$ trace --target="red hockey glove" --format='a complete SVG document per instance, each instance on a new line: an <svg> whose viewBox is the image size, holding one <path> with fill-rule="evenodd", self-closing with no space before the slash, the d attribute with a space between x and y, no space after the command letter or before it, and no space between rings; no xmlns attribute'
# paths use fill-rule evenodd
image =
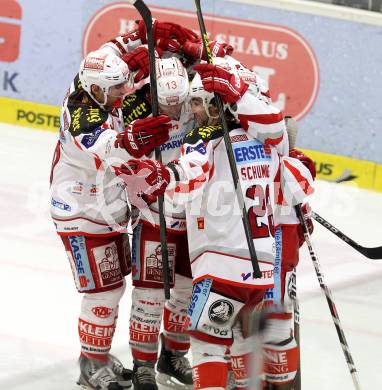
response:
<svg viewBox="0 0 382 390"><path fill-rule="evenodd" d="M170 174L166 167L159 161L155 160L133 160L129 160L129 161L120 167L121 173L127 175L136 175L140 178L144 178L148 186L146 190L139 186L140 195L144 199L149 199L150 202L154 201L153 196L156 197L163 195L170 180ZM127 190L133 191L134 189L130 188Z"/></svg>
<svg viewBox="0 0 382 390"><path fill-rule="evenodd" d="M176 39L179 43L183 44L186 40L195 41L200 40L199 36L189 29L181 26L177 24L169 22L160 22L154 19L153 24L153 36L155 41L162 39ZM141 39L143 43L147 43L146 27L142 19L138 24L139 34Z"/></svg>
<svg viewBox="0 0 382 390"><path fill-rule="evenodd" d="M248 88L248 85L237 75L231 73L219 65L205 64L194 65L193 69L199 73L202 79L202 82L205 90L209 92L216 92L220 94L224 103L236 103L244 94Z"/></svg>
<svg viewBox="0 0 382 390"><path fill-rule="evenodd" d="M310 211L311 211L310 207L308 203L302 205L302 210L304 218L308 227L309 234L313 234L314 226L312 220L310 216ZM299 245L300 247L304 244L305 240L302 226L299 223L297 231L299 238Z"/></svg>
<svg viewBox="0 0 382 390"><path fill-rule="evenodd" d="M309 170L311 174L313 179L315 179L316 175L316 171L314 163L312 159L306 155L301 151L296 149L291 149L289 153L289 156L293 158L295 158L301 161Z"/></svg>
<svg viewBox="0 0 382 390"><path fill-rule="evenodd" d="M161 51L167 51L175 53L179 53L181 49L181 45L180 44L177 40L173 39L166 38L162 38L156 41L156 48L158 51L158 47Z"/></svg>
<svg viewBox="0 0 382 390"><path fill-rule="evenodd" d="M207 60L207 56L202 42L198 42L186 41L183 45L183 53L188 59L197 60L201 59L203 60ZM213 57L223 57L226 55L231 55L233 51L233 47L225 43L215 41L211 41L209 44L210 49Z"/></svg>
<svg viewBox="0 0 382 390"><path fill-rule="evenodd" d="M140 46L134 50L130 53L124 55L120 58L128 65L129 70L133 72L137 71L133 81L137 82L149 76L149 59L148 48Z"/></svg>
<svg viewBox="0 0 382 390"><path fill-rule="evenodd" d="M124 131L118 134L115 143L115 147L123 147L132 156L136 158L140 158L144 155L148 156L155 148L166 142L169 138L169 131L171 127L171 119L166 115L160 115L158 116L141 119L137 119L127 126Z"/></svg>

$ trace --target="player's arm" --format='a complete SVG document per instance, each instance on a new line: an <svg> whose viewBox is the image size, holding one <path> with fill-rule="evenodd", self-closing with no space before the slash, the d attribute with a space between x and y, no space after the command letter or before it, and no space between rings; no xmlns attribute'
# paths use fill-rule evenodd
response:
<svg viewBox="0 0 382 390"><path fill-rule="evenodd" d="M224 103L229 105L231 111L235 118L250 135L266 145L274 146L280 154L285 155L289 154L289 147L285 124L283 115L278 108L270 104L268 100L263 98L260 91L257 95L249 89L249 85L240 75L237 69L234 67L227 68L228 63L220 65L206 64L195 65L194 68L201 76L204 88L209 92L216 92L220 94Z"/></svg>
<svg viewBox="0 0 382 390"><path fill-rule="evenodd" d="M214 149L222 136L222 130L221 126L207 126L195 129L188 133L185 138L181 150L181 155L178 161L168 164L171 176L171 182L167 189L168 193L172 191L178 197L177 202L184 203L193 199L203 191L204 187L212 177L214 170Z"/></svg>
<svg viewBox="0 0 382 390"><path fill-rule="evenodd" d="M148 156L154 149L168 140L171 125L169 116L164 115L136 120L126 126L125 130L119 133L109 126L108 119L108 113L98 108L78 107L73 110L71 117L71 122L68 130L73 139L74 143L79 150L92 156L95 160L96 166L102 163L114 166L119 166L124 162L132 158L140 158L144 156Z"/></svg>
<svg viewBox="0 0 382 390"><path fill-rule="evenodd" d="M295 158L287 156L283 156L280 162L281 174L283 185L282 187L284 195L284 199L292 206L303 203L306 197L310 195L314 192L313 182L314 180L310 171L301 161Z"/></svg>

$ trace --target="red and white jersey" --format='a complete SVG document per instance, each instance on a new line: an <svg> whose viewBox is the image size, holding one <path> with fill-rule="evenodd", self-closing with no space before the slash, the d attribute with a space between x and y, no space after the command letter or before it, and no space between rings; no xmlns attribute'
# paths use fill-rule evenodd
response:
<svg viewBox="0 0 382 390"><path fill-rule="evenodd" d="M167 195L185 204L190 255L194 282L207 277L234 285L252 288L268 288L273 286L273 269L276 245L274 235L274 213L277 201L298 201L309 193L312 188L303 186L294 186L299 177L295 177L290 189L289 177L284 179L284 164L275 147L267 146L252 137L243 128L237 128L230 131L230 135L237 169L252 229L252 233L262 275L262 279L254 279L252 265L250 259L240 211L237 201L221 127L217 126L208 126L193 130L186 136L178 168L182 180L168 187ZM293 164L298 167L301 175L311 181L310 172L296 159ZM280 188L285 196L281 197Z"/></svg>
<svg viewBox="0 0 382 390"><path fill-rule="evenodd" d="M51 214L59 234L68 235L83 233L88 234L113 234L120 225L125 225L128 220L127 200L124 182L115 175L114 168L119 166L124 162L132 158L125 149L115 146L116 135L124 129L122 109L115 109L111 112L104 111L95 103L88 105L81 103L81 97L85 92L81 89L78 74L64 99L61 111L61 119L60 134L53 160L51 175Z"/></svg>
<svg viewBox="0 0 382 390"><path fill-rule="evenodd" d="M138 29L135 29L122 36L119 36L109 41L102 45L100 49L106 52L113 53L120 57L128 53L130 53L138 47L143 45Z"/></svg>
<svg viewBox="0 0 382 390"><path fill-rule="evenodd" d="M215 58L214 63L225 67L229 64L228 70L238 74L249 86L248 90L237 103L236 106L231 106L231 111L235 118L240 121L241 126L253 137L257 139L264 144L274 146L280 155L289 155L289 145L288 136L284 119L282 112L275 106L272 103L268 87L263 79L257 74L247 68L231 56L226 55L224 58Z"/></svg>
<svg viewBox="0 0 382 390"><path fill-rule="evenodd" d="M162 160L163 164L167 164L172 161L179 159L182 144L187 133L193 129L195 124L188 99L183 106L179 120L171 120L172 128L170 131L170 137L168 141L160 147L162 155ZM169 201L165 198L164 210L165 212L166 227L169 232L176 233L186 232L185 212L183 205L176 205ZM159 209L158 202L154 202L149 207L151 213L142 213L141 220L154 224L155 227L159 229Z"/></svg>

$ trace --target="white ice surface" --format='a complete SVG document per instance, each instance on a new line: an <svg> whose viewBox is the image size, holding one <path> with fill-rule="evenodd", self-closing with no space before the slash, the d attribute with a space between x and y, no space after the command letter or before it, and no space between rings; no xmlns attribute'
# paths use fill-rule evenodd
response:
<svg viewBox="0 0 382 390"><path fill-rule="evenodd" d="M51 159L57 138L54 134L0 124L0 266L0 389L35 390L65 390L79 388L74 384L78 374L76 362L79 349L77 334L77 317L81 298L75 290L69 265L61 243L49 218L49 179ZM378 370L382 368L382 262L368 260L317 224L314 241L326 283L331 289L359 376L362 389L382 389L382 377ZM302 390L342 390L353 389L351 378L336 334L325 298L321 292L308 252L304 249L298 271L298 285L301 304ZM348 186L317 182L317 190L312 205L315 210L363 246L382 246L381 226L382 208L382 195ZM128 319L130 307L130 281L120 306L120 314L112 351L129 367L131 361L128 345Z"/></svg>

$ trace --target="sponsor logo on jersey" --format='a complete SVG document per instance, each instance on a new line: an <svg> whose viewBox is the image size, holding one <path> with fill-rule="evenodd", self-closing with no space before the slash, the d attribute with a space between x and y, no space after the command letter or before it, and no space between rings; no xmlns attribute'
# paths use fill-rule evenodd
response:
<svg viewBox="0 0 382 390"><path fill-rule="evenodd" d="M208 312L209 318L211 321L216 323L220 325L226 323L232 316L234 312L234 307L230 301L222 299L222 300L215 301L210 307Z"/></svg>
<svg viewBox="0 0 382 390"><path fill-rule="evenodd" d="M145 262L145 268L144 277L146 281L162 283L163 281L163 265L161 249L161 245L154 241L145 241L145 250L144 254ZM168 256L169 268L170 278L169 276L170 284L174 282L174 268L176 252L176 245L168 242Z"/></svg>
<svg viewBox="0 0 382 390"><path fill-rule="evenodd" d="M91 290L95 287L88 260L85 243L85 238L82 236L68 236L69 242L73 256L74 264L76 271L76 279L78 283L77 288L81 291Z"/></svg>
<svg viewBox="0 0 382 390"><path fill-rule="evenodd" d="M265 149L263 145L257 141L253 140L251 140L241 143L232 144L234 152L235 160L238 165L249 164L247 163L252 162L271 161L271 155L266 153Z"/></svg>
<svg viewBox="0 0 382 390"><path fill-rule="evenodd" d="M187 321L185 325L189 329L196 329L197 324L200 317L202 313L204 306L207 301L212 283L212 279L204 279L194 284L191 301L188 308L187 315L188 313Z"/></svg>
<svg viewBox="0 0 382 390"><path fill-rule="evenodd" d="M273 300L274 294L273 288L268 288L270 289L265 290L264 296L264 300Z"/></svg>
<svg viewBox="0 0 382 390"><path fill-rule="evenodd" d="M203 143L202 141L197 144L193 146L187 146L186 148L186 152L184 153L188 154L194 151L196 151L203 155L207 154L206 153L206 148L204 142Z"/></svg>
<svg viewBox="0 0 382 390"><path fill-rule="evenodd" d="M83 136L81 143L87 148L89 148L93 146L96 142L100 135L101 133L105 131L105 129L101 127L97 127L93 132L94 133Z"/></svg>
<svg viewBox="0 0 382 390"><path fill-rule="evenodd" d="M99 194L99 189L97 185L95 184L91 184L91 187L89 191L90 196L97 196L98 192Z"/></svg>
<svg viewBox="0 0 382 390"><path fill-rule="evenodd" d="M204 224L204 217L197 217L197 224L198 230L203 230L205 225Z"/></svg>
<svg viewBox="0 0 382 390"><path fill-rule="evenodd" d="M51 198L51 202L52 206L62 210L65 211L71 211L71 206L65 203L58 201L53 198Z"/></svg>
<svg viewBox="0 0 382 390"><path fill-rule="evenodd" d="M71 187L71 193L78 195L82 195L83 191L83 183L78 181Z"/></svg>
<svg viewBox="0 0 382 390"><path fill-rule="evenodd" d="M96 306L95 308L94 306L91 310L96 317L101 318L106 318L110 317L114 310L111 308L103 306Z"/></svg>
<svg viewBox="0 0 382 390"><path fill-rule="evenodd" d="M245 281L249 279L250 278L255 279L255 276L253 272L249 272L247 273L241 273L241 275L240 275L243 281ZM273 276L273 270L267 270L265 271L261 271L262 277L262 278L266 279L274 277Z"/></svg>
<svg viewBox="0 0 382 390"><path fill-rule="evenodd" d="M166 143L161 145L160 149L163 151L180 148L182 145L182 140L170 140L170 141Z"/></svg>
<svg viewBox="0 0 382 390"><path fill-rule="evenodd" d="M239 134L239 135L230 136L231 141L232 143L239 142L247 141L248 139L247 135L243 134Z"/></svg>
<svg viewBox="0 0 382 390"><path fill-rule="evenodd" d="M81 342L82 346L90 352L96 352L96 351L101 353L109 350L111 344L115 329L115 324L105 326L99 325L94 324L87 322L80 318L79 323L78 329Z"/></svg>
<svg viewBox="0 0 382 390"><path fill-rule="evenodd" d="M109 286L116 283L120 282L122 279L122 275L119 261L117 245L113 241L113 243L106 245L98 247L92 249L95 260L97 264L99 274L102 286Z"/></svg>
<svg viewBox="0 0 382 390"><path fill-rule="evenodd" d="M178 226L179 225L179 221L176 221L170 224L171 229L172 228L174 228Z"/></svg>

